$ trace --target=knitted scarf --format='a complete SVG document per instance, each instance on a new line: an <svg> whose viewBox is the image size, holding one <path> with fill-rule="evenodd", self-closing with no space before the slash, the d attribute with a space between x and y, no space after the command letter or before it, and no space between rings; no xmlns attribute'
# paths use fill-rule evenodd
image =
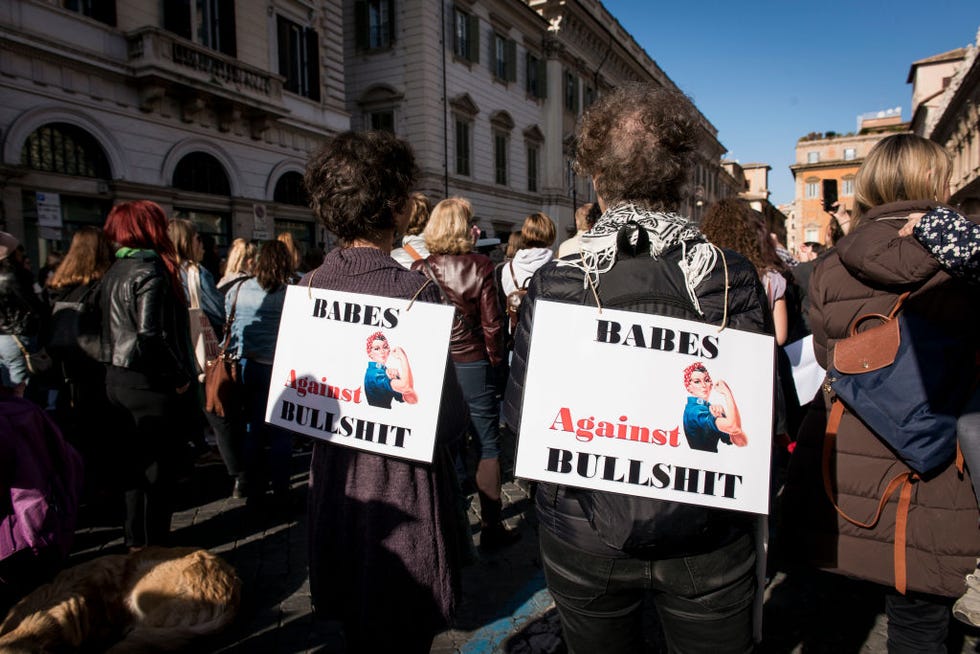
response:
<svg viewBox="0 0 980 654"><path fill-rule="evenodd" d="M654 212L640 208L631 203L607 209L592 228L582 235L579 251L581 258L576 260L559 260L558 266L571 266L583 271L583 286L587 287L590 283L597 288L602 274L610 270L615 263L617 254L617 237L620 230L629 223L638 223L650 237L650 257L657 258L665 251L679 244L682 248L682 255L678 264L684 276L689 297L697 311L702 314L695 288L709 276L717 261L717 251L688 219L673 213ZM635 232L632 237L634 245L637 239Z"/></svg>

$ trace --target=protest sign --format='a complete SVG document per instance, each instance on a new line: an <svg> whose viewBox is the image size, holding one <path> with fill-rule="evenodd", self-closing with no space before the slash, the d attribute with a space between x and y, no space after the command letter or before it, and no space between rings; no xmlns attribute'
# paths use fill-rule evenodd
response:
<svg viewBox="0 0 980 654"><path fill-rule="evenodd" d="M287 290L280 325L266 413L266 422L309 436L375 453L426 462L432 460L453 312L451 306L416 302L409 307L409 300L291 286Z"/></svg>
<svg viewBox="0 0 980 654"><path fill-rule="evenodd" d="M515 476L571 486L764 514L768 511L774 365L773 337L703 323L632 312L540 301L535 304L515 470Z"/></svg>

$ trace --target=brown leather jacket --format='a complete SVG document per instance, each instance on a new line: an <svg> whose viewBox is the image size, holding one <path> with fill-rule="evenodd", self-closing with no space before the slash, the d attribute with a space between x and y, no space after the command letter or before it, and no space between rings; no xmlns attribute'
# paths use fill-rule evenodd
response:
<svg viewBox="0 0 980 654"><path fill-rule="evenodd" d="M457 255L432 254L426 259L413 262L412 269L434 276L448 302L452 303L457 310L451 336L450 352L454 362L461 363L488 360L493 367L503 363L503 319L497 299L494 275L494 263L486 256L475 252Z"/></svg>
<svg viewBox="0 0 980 654"><path fill-rule="evenodd" d="M846 336L855 317L868 313L888 313L901 291L912 291L902 310L928 316L951 334L975 341L978 312L977 291L941 270L938 263L913 238L897 236L910 211L925 210L937 203L901 202L877 207L864 216L860 225L817 264L810 283L810 317L816 358L825 368L832 360L835 343ZM825 495L822 484L821 453L826 417L822 411L812 412L801 427L786 486L784 524L796 537L791 546L804 553L810 562L830 570L890 586L894 584L894 549L897 494L893 495L874 529L859 528L838 517ZM908 589L951 597L964 592L964 575L972 571L980 548L977 504L968 475L961 475L952 464L936 476L913 483L905 549ZM839 427L831 468L836 478L838 506L850 516L862 521L871 519L887 481L910 469L855 416L846 411Z"/></svg>

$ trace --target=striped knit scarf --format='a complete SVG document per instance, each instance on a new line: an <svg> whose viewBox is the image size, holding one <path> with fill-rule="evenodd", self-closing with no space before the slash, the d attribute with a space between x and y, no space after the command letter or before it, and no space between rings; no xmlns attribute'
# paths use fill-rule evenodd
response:
<svg viewBox="0 0 980 654"><path fill-rule="evenodd" d="M629 223L637 223L646 231L650 239L650 256L656 259L665 251L679 244L683 247L678 265L683 273L690 299L697 311L703 315L695 288L709 276L717 261L717 249L707 241L694 224L685 218L673 213L654 212L637 207L632 204L623 204L607 210L590 230L581 235L580 259L558 261L558 266L571 266L583 271L583 286L588 287L590 280L594 287L598 287L600 276L611 269L615 263L617 252L617 237L620 230ZM635 245L636 232L631 237Z"/></svg>

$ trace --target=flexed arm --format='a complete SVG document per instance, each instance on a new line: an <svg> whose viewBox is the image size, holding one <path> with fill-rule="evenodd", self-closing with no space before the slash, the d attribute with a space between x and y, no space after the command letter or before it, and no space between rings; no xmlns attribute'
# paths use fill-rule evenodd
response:
<svg viewBox="0 0 980 654"><path fill-rule="evenodd" d="M716 418L716 426L719 430L729 434L732 444L741 447L747 445L747 437L742 429L740 413L731 390L727 383L722 380L718 380L715 384L715 388L721 396L724 401L725 407L724 413Z"/></svg>
<svg viewBox="0 0 980 654"><path fill-rule="evenodd" d="M414 389L414 380L408 358L403 348L397 346L392 348L390 356L395 359L396 365L391 367L397 368L398 372L396 376L391 379L391 385L393 389L402 395L404 401L409 404L414 404L418 402L418 396Z"/></svg>

